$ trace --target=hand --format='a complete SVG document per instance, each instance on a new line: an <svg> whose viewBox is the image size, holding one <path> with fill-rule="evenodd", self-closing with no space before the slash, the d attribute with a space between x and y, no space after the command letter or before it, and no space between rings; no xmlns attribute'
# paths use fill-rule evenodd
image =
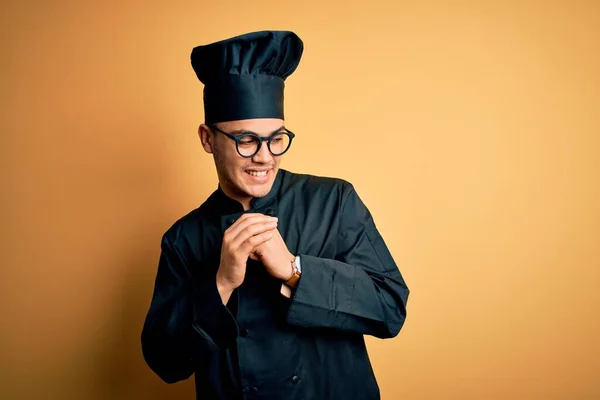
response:
<svg viewBox="0 0 600 400"><path fill-rule="evenodd" d="M247 259L252 251L257 247L271 240L273 236L273 230L277 231L277 218L267 216L260 214L247 213L242 215L234 224L225 231L222 245L220 263L217 273L217 288L224 304L226 304L233 290L241 285L245 276Z"/></svg>
<svg viewBox="0 0 600 400"><path fill-rule="evenodd" d="M274 228L272 231L272 238L257 246L250 255L250 258L261 261L270 275L278 279L285 281L291 278L293 274L293 271L291 263L294 260L295 256L290 253L278 229Z"/></svg>

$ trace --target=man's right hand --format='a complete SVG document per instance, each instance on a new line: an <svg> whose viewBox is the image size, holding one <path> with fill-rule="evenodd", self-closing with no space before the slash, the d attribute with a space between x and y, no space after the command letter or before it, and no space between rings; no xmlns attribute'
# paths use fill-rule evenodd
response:
<svg viewBox="0 0 600 400"><path fill-rule="evenodd" d="M245 213L238 220L225 231L222 246L220 263L217 275L217 288L224 304L226 305L233 291L242 284L245 276L247 261L251 252L258 246L272 238L272 230L277 228L277 218L254 213Z"/></svg>

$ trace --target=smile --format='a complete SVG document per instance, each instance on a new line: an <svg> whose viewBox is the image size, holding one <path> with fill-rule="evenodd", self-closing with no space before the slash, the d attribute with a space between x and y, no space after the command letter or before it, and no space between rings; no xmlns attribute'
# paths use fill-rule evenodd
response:
<svg viewBox="0 0 600 400"><path fill-rule="evenodd" d="M267 175L268 171L248 171L247 169L246 173L252 176L257 177L264 177Z"/></svg>

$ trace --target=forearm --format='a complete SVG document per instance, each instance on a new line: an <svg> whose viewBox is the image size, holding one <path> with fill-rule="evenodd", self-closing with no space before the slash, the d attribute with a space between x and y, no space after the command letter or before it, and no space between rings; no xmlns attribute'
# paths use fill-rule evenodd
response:
<svg viewBox="0 0 600 400"><path fill-rule="evenodd" d="M141 337L142 350L144 358L151 369L162 379L168 383L173 383L187 378L193 373L192 352L200 346L193 345L193 308L185 298L166 300L161 304L161 299L155 296L151 308L145 321Z"/></svg>
<svg viewBox="0 0 600 400"><path fill-rule="evenodd" d="M303 273L292 299L287 316L287 322L293 325L305 327L331 328L383 338L388 338L397 335L403 324L406 316L406 303L409 292L398 271L381 273L362 267L334 260L302 255Z"/></svg>
<svg viewBox="0 0 600 400"><path fill-rule="evenodd" d="M215 284L208 283L204 286L193 291L183 291L166 301L161 301L161 297L166 297L163 292L156 294L144 326L142 337L142 345L144 356L151 369L167 382L172 383L189 377L195 371L196 366L210 361L212 355L233 344L238 334L237 324L234 317L222 303Z"/></svg>

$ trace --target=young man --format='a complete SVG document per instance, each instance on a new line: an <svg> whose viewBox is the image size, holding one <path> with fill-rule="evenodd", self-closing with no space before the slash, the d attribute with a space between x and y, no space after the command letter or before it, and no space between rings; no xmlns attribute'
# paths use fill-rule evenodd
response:
<svg viewBox="0 0 600 400"><path fill-rule="evenodd" d="M284 80L297 68L303 49L302 41L292 32L264 31L247 34L194 49L191 56L192 65L204 88L205 124L200 125L199 134L204 150L213 155L219 181L218 189L197 209L180 219L164 234L153 298L142 333L142 348L147 363L164 381L172 383L195 375L197 399L378 399L380 395L362 335L390 338L396 336L404 323L409 291L370 214L350 183L342 180L295 174L279 168L281 158L291 145L295 135L284 126L283 99Z"/></svg>

